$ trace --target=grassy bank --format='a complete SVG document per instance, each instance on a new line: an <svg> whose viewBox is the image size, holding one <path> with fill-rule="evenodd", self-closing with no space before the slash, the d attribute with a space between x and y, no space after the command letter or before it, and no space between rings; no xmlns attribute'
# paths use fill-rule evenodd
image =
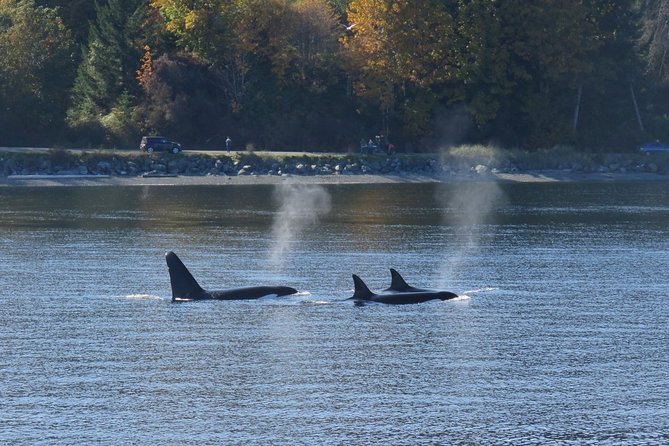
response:
<svg viewBox="0 0 669 446"><path fill-rule="evenodd" d="M597 172L604 169L617 170L623 168L634 169L654 164L658 170L669 171L669 155L656 154L649 156L634 152L619 153L589 152L580 151L568 146L557 146L552 148L530 151L515 149L509 150L491 146L474 145L476 146L460 146L451 148L444 151L444 156L447 162L473 165L478 164L486 165L492 168L501 168L512 166L520 171L537 170L568 170Z"/></svg>

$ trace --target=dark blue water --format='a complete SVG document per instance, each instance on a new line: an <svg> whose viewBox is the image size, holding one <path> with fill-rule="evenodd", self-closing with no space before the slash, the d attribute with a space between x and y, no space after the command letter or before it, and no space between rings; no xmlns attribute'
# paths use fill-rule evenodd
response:
<svg viewBox="0 0 669 446"><path fill-rule="evenodd" d="M503 184L342 186L277 193L272 187L60 188L0 188L0 444L202 444L309 445L380 444L433 445L463 444L656 445L669 443L669 183L631 184ZM303 291L297 296L248 302L205 302L173 304L163 253L174 249L205 289L261 284L286 284ZM374 291L388 287L390 266L398 269L412 286L444 288L465 296L459 300L406 306L370 305L359 307L343 300L352 295L351 273L359 274Z"/></svg>

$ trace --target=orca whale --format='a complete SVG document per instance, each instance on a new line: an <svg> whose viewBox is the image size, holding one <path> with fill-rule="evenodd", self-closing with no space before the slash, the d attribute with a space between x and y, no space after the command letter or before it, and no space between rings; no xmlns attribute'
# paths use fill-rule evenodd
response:
<svg viewBox="0 0 669 446"><path fill-rule="evenodd" d="M394 269L390 267L391 277L391 284L389 288L382 291L387 292L421 292L434 291L430 290L418 288L408 285L401 275Z"/></svg>
<svg viewBox="0 0 669 446"><path fill-rule="evenodd" d="M172 301L209 300L250 300L272 295L281 296L291 295L297 293L296 289L284 286L260 286L236 288L214 291L209 291L202 289L190 272L175 253L170 251L165 254L166 261L169 271L172 293Z"/></svg>
<svg viewBox="0 0 669 446"><path fill-rule="evenodd" d="M447 291L433 291L429 290L409 291L391 291L386 293L378 294L373 293L361 279L357 275L353 274L353 279L355 288L353 296L346 300L353 300L357 302L374 302L399 305L404 304L415 304L437 299L442 300L449 300L458 297L458 295Z"/></svg>

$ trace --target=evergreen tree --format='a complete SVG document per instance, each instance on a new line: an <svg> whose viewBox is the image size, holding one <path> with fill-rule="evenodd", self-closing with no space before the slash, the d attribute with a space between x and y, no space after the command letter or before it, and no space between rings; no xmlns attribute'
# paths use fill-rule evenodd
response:
<svg viewBox="0 0 669 446"><path fill-rule="evenodd" d="M135 74L141 63L144 33L143 28L147 15L146 2L141 0L108 0L105 4L96 4L96 20L91 25L87 43L82 50L82 56L72 92L72 106L68 113L68 120L73 127L90 125L106 127L109 119L103 119L114 111L114 107L120 104L125 108L128 103L128 95L133 98L140 90Z"/></svg>

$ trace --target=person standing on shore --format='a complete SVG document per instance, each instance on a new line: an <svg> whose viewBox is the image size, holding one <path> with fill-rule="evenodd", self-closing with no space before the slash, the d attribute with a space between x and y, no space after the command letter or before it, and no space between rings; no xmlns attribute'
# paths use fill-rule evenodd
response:
<svg viewBox="0 0 669 446"><path fill-rule="evenodd" d="M232 144L232 141L229 136L228 136L225 141L225 144L228 154L230 153Z"/></svg>

